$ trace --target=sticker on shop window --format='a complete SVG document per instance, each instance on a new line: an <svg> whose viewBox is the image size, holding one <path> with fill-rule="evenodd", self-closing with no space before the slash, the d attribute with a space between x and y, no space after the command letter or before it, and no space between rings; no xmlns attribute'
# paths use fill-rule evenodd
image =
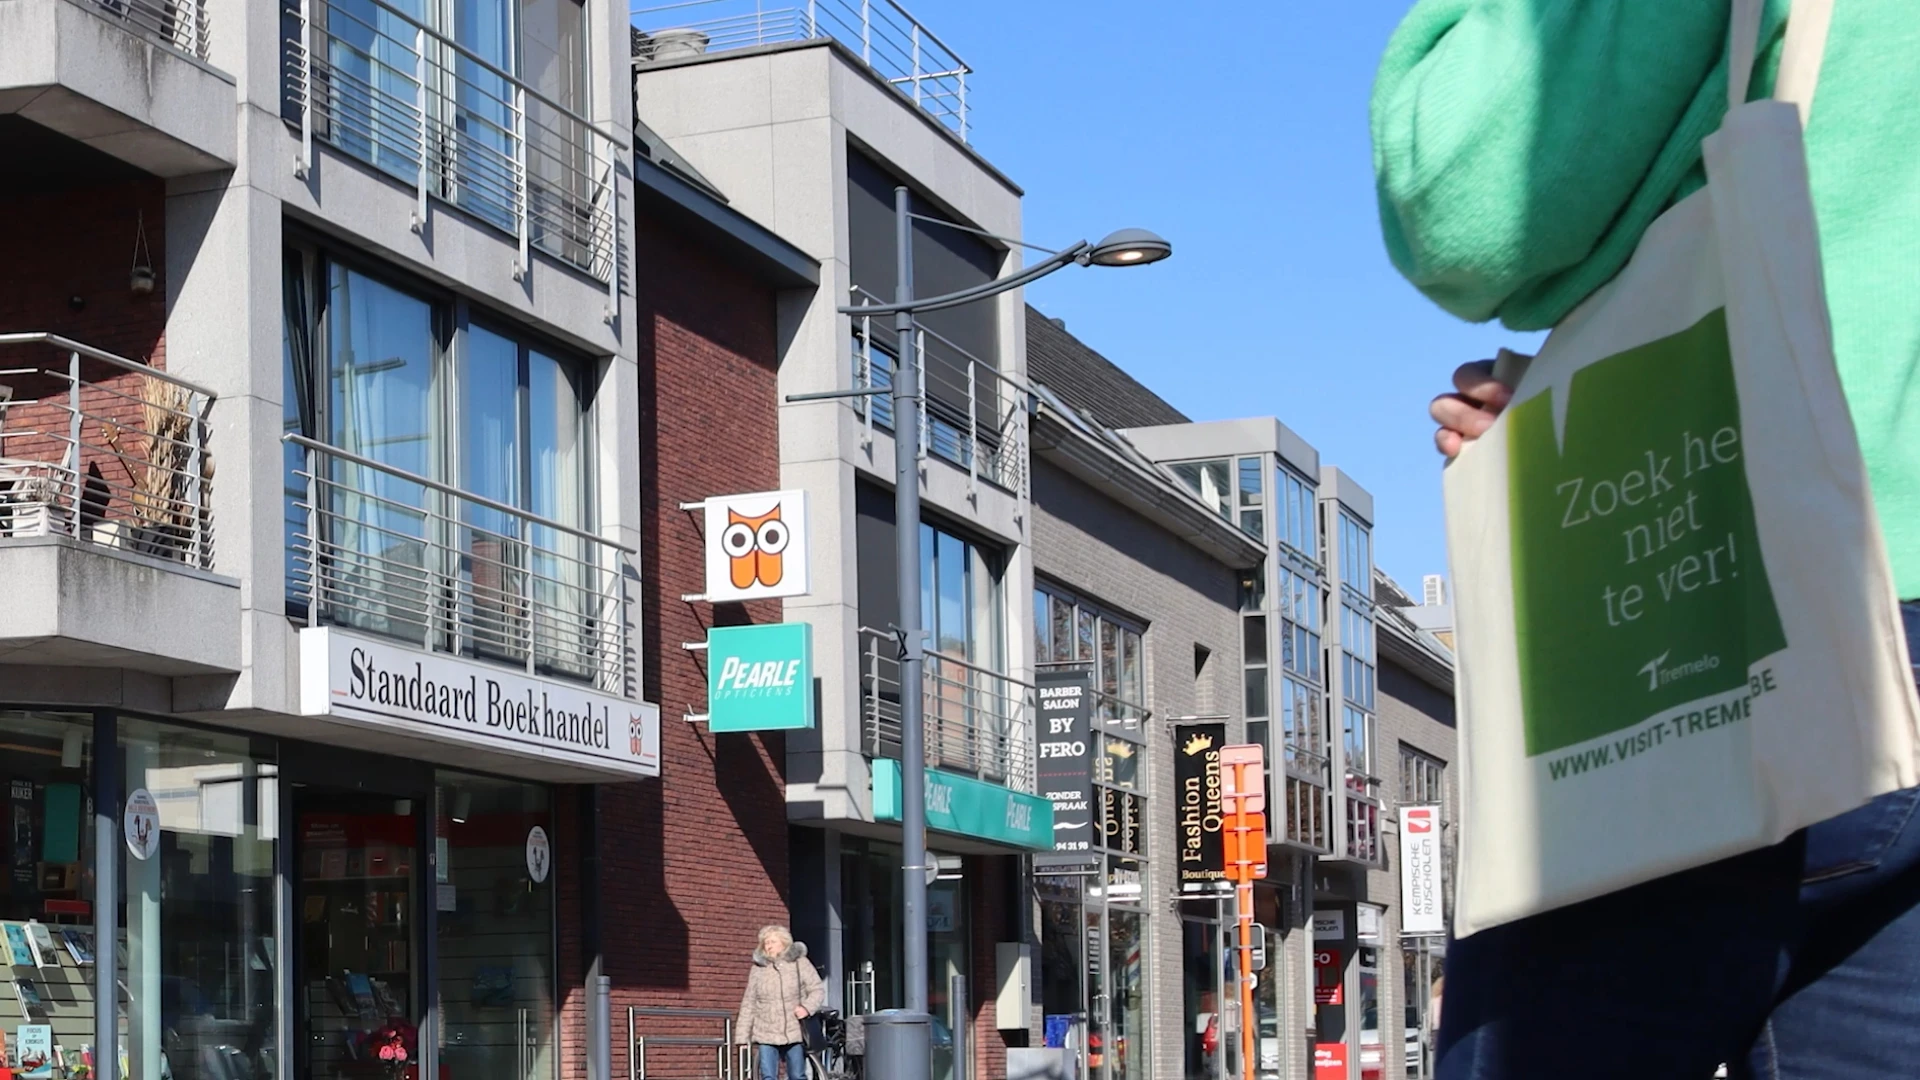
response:
<svg viewBox="0 0 1920 1080"><path fill-rule="evenodd" d="M159 824L156 801L145 788L137 788L128 795L123 820L125 840L130 853L136 858L144 861L156 854L159 846Z"/></svg>
<svg viewBox="0 0 1920 1080"><path fill-rule="evenodd" d="M551 865L551 850L549 838L543 827L537 825L531 828L526 841L526 864L531 880L535 883L542 883L547 879Z"/></svg>

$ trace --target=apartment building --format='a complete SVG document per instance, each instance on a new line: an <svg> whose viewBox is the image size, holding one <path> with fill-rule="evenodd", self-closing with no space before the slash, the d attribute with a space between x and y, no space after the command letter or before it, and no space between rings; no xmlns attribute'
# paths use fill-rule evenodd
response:
<svg viewBox="0 0 1920 1080"><path fill-rule="evenodd" d="M1028 472L1024 324L1017 294L922 315L914 353L902 358L891 322L839 310L892 299L896 281L896 188L909 189L912 220L911 280L922 297L982 284L1019 271L1020 188L967 144L966 64L893 3L826 2L773 13L726 2L637 9L634 79L638 115L677 156L727 196L730 206L819 262L819 289L782 298L776 332L784 350L779 369L781 487L806 493L812 561L808 592L786 599L785 619L810 633L818 723L786 738L786 800L794 929L826 977L830 1005L854 1014L903 1005L900 759L902 696L919 694L925 716L930 864L927 964L937 1078L1003 1075L1005 1049L1038 1037L1019 983L1027 855L1051 846L1051 806L1035 794L1032 507ZM922 686L901 686L894 536L899 526L919 530L927 652ZM896 523L893 374L905 362L921 373L920 522ZM803 396L879 390L841 399Z"/></svg>
<svg viewBox="0 0 1920 1080"><path fill-rule="evenodd" d="M0 918L23 935L0 1018L11 1044L23 1030L69 1066L113 1062L139 1080L359 1077L381 1073L383 1049L440 1078L611 1076L627 1007L736 1002L757 925L786 918L785 746L779 733L715 734L682 722L706 690L688 649L714 621L677 598L700 590L705 540L675 503L779 489L780 304L819 286L819 263L634 148L628 7L616 0L17 0L0 10L0 195L10 223L0 247L0 641L0 763L11 802ZM717 612L727 625L777 624L779 601L750 601Z"/></svg>

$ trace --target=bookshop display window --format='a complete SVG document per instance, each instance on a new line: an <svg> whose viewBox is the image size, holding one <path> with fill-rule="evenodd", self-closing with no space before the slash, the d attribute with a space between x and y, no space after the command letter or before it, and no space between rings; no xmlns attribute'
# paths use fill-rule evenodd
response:
<svg viewBox="0 0 1920 1080"><path fill-rule="evenodd" d="M0 766L6 785L6 873L0 881L0 920L11 987L0 998L0 1035L6 1039L6 1064L22 1076L82 1063L95 1041L94 978L94 853L91 792L94 768L93 715L0 710Z"/></svg>
<svg viewBox="0 0 1920 1080"><path fill-rule="evenodd" d="M0 1005L8 1066L18 1075L77 1080L91 1073L97 1055L96 954L113 964L117 994L114 1049L123 1074L135 1080L262 1080L273 1075L277 989L274 905L277 778L273 761L245 737L120 717L109 777L125 800L112 810L118 883L108 910L117 929L109 943L96 932L105 899L96 893L95 806L98 779L93 714L0 710L0 767L7 785L6 872L0 903L13 992Z"/></svg>
<svg viewBox="0 0 1920 1080"><path fill-rule="evenodd" d="M274 907L278 777L269 742L234 733L185 728L122 715L117 724L126 812L122 816L119 982L130 1003L121 1016L126 1059L132 1080L264 1080L274 1074L277 980ZM141 792L151 800L156 835L140 835Z"/></svg>

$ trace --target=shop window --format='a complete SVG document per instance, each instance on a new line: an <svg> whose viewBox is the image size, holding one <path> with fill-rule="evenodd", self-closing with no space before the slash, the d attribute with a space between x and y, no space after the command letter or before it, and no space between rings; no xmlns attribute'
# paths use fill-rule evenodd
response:
<svg viewBox="0 0 1920 1080"><path fill-rule="evenodd" d="M117 725L122 788L129 811L150 797L158 827L145 859L123 844L121 938L114 951L124 994L125 1057L132 1077L171 1077L175 1080L226 1080L233 1076L264 1079L273 1075L278 989L278 953L273 898L279 815L277 766L264 745L243 735L189 728L122 716Z"/></svg>
<svg viewBox="0 0 1920 1080"><path fill-rule="evenodd" d="M557 844L547 787L441 770L436 776L435 881L438 998L446 1037L439 1059L446 1077L553 1077L558 1063L555 1036L555 879L552 871Z"/></svg>
<svg viewBox="0 0 1920 1080"><path fill-rule="evenodd" d="M8 1040L16 1066L29 1054L55 1051L72 1060L94 1043L94 962L102 947L95 937L94 832L91 810L95 763L91 714L0 712L0 760L5 760L7 865L0 889L0 912L6 932L0 947L10 954L12 990L0 992L0 1031ZM114 942L103 946L112 963Z"/></svg>

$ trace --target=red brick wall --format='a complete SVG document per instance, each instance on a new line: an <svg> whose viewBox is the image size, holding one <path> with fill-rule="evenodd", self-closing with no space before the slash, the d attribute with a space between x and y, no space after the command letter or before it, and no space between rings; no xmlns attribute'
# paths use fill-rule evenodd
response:
<svg viewBox="0 0 1920 1080"><path fill-rule="evenodd" d="M0 230L0 333L47 331L159 368L165 367L164 183L156 179L44 194L12 194L6 198L6 227ZM99 363L84 363L81 377L96 386L82 397L84 460L101 468L102 480L114 487L108 516L120 517L145 449L140 398L143 378ZM0 456L39 461L60 461L66 452L70 413L65 380L14 374L0 377L14 392L1 429ZM46 346L0 347L0 369L48 366L65 376L68 355ZM156 284L150 293L134 294L129 285L141 215L148 245L141 256L154 271ZM119 452L135 462L116 461L104 451L103 419L128 430L118 441Z"/></svg>
<svg viewBox="0 0 1920 1080"><path fill-rule="evenodd" d="M676 505L720 494L779 488L775 297L770 289L708 253L697 238L642 217L638 224L637 269L642 501L645 524L640 632L644 643L644 694L662 707L662 779L604 787L601 798L602 936L613 993L613 1075L627 1072L626 1008L633 1005L733 1009L739 1004L758 927L788 920L788 855L783 740L777 735L714 735L682 715L705 710L705 654L682 649L715 625L780 621L779 601L719 606L683 603L680 596L704 591L702 521ZM649 1052L649 1070L683 1077L712 1076L713 1052L658 1049ZM567 1050L568 1076L584 1075L581 1002L571 1001L562 1022L574 1033ZM642 1020L642 1033L719 1034L719 1027Z"/></svg>
<svg viewBox="0 0 1920 1080"><path fill-rule="evenodd" d="M968 989L972 1011L973 1078L983 1080L1006 1076L1006 1035L999 1029L995 1001L997 986L997 943L1016 940L1018 927L1010 924L1010 895L1015 875L1015 865L1009 856L967 857L965 871L970 883L970 925L972 960Z"/></svg>

